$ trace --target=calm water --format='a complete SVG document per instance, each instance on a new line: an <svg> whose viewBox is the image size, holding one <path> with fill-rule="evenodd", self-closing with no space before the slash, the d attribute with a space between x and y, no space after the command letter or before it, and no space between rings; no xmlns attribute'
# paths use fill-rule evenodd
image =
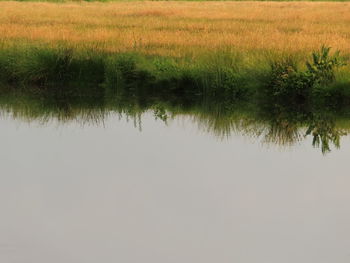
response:
<svg viewBox="0 0 350 263"><path fill-rule="evenodd" d="M112 113L101 121L84 123L74 120L62 123L56 121L22 120L6 117L1 117L0 156L0 263L106 263L111 262L134 263L214 263L290 263L344 263L350 262L350 178L349 173L350 139L344 135L341 140L341 148L323 156L319 148L312 147L312 138L307 137L285 146L237 131L231 132L227 139L221 139L189 117L176 117L167 124L154 118L153 113L147 112L142 117L142 132L133 123Z"/></svg>

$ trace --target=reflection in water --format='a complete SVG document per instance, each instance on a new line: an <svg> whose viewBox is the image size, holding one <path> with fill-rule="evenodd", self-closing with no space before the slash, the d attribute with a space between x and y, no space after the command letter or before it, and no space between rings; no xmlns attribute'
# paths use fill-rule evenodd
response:
<svg viewBox="0 0 350 263"><path fill-rule="evenodd" d="M93 88L88 86L73 88L69 87L52 87L46 90L31 88L30 92L21 90L15 92L3 90L0 102L2 114L6 114L16 119L18 118L28 121L36 120L45 123L54 119L63 122L76 122L103 125L105 118L112 114L116 114L133 120L135 126L142 131L142 115L148 111L152 111L155 119L166 123L178 116L190 116L193 122L197 123L199 128L221 138L228 138L234 133L239 133L248 136L260 138L262 142L288 146L294 145L309 136L313 137L312 143L314 147L320 148L323 154L331 151L332 145L336 148L340 148L340 138L346 134L350 128L345 113L333 112L328 109L323 111L314 109L291 108L287 105L265 105L261 103L254 106L247 103L238 102L226 97L205 98L198 94L189 94L184 91L174 90L173 94L168 91L164 93L160 90L145 90L129 89L116 92L98 87Z"/></svg>
<svg viewBox="0 0 350 263"><path fill-rule="evenodd" d="M337 128L335 122L334 117L327 118L324 116L317 116L309 125L306 135L312 135L313 139L312 143L314 147L321 147L322 153L330 152L330 144L332 143L336 148L340 148L340 137L346 135L347 133L346 129Z"/></svg>
<svg viewBox="0 0 350 263"><path fill-rule="evenodd" d="M270 143L275 143L281 145L293 145L308 136L313 136L312 145L317 148L320 148L323 154L331 151L331 145L333 144L336 148L340 148L340 140L341 136L345 136L348 130L340 125L336 125L336 117L327 113L322 113L318 112L316 113L311 113L301 119L289 118L272 118L267 121L266 124L265 140Z"/></svg>
<svg viewBox="0 0 350 263"><path fill-rule="evenodd" d="M36 124L39 120L44 126L24 125L18 130L18 123L9 118L1 120L2 130L0 160L0 263L79 263L114 262L191 263L234 262L257 263L263 262L310 263L349 262L350 213L348 208L350 179L347 173L349 150L346 146L324 158L320 154L305 147L312 140L300 141L314 136L314 144L324 152L339 144L339 139L350 128L345 115L302 110L297 111L274 107L268 108L236 103L222 99L208 101L194 94L181 101L178 95L170 96L152 93L148 96L134 92L115 96L88 91L84 94L57 89L55 93L35 92L3 93L0 97L1 114ZM247 142L234 134L244 134L267 143L285 145L302 144L291 151L267 150L256 144ZM196 126L220 138L234 137L222 143L197 132ZM118 122L118 116L130 119L137 128L144 128L142 134L125 122L125 118ZM172 119L181 119L185 119L186 130ZM66 124L57 129L57 122Z"/></svg>

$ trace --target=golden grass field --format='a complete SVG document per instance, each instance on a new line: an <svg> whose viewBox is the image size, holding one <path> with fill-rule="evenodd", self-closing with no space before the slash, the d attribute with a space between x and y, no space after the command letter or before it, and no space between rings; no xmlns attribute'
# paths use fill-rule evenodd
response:
<svg viewBox="0 0 350 263"><path fill-rule="evenodd" d="M143 1L139 2L89 3L84 2L52 3L28 2L0 2L0 35L2 44L11 43L17 44L22 42L47 43L53 46L63 42L78 47L92 47L105 49L109 51L122 51L135 50L148 54L154 54L174 56L181 56L220 49L230 48L243 52L264 50L282 52L308 52L318 49L323 44L339 50L344 54L350 54L350 3L344 2L170 2L159 2Z"/></svg>

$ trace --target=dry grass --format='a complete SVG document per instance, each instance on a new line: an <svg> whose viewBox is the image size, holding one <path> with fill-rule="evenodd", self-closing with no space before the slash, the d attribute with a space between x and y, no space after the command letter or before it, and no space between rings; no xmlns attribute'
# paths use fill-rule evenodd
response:
<svg viewBox="0 0 350 263"><path fill-rule="evenodd" d="M341 2L163 2L145 2L88 3L83 2L58 4L54 3L12 2L0 2L0 34L2 43L37 42L44 42L53 45L63 42L70 45L81 47L95 47L113 51L137 50L143 53L176 56L192 55L211 50L230 47L243 52L247 51L268 50L283 52L309 52L318 48L323 44L330 46L341 51L346 54L350 54L350 3Z"/></svg>

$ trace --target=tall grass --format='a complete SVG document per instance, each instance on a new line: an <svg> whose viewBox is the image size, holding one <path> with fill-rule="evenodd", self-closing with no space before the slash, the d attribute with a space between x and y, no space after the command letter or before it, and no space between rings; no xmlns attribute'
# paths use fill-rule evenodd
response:
<svg viewBox="0 0 350 263"><path fill-rule="evenodd" d="M253 58L258 54L278 54L289 55L298 53L304 56L319 48L320 44L325 44L339 50L345 55L350 55L349 15L350 11L350 4L346 2L222 2L205 2L201 3L168 1L160 2L141 1L131 2L98 3L72 2L62 4L52 3L10 2L0 2L0 43L7 45L15 45L22 43L40 44L44 43L55 47L61 45L80 49L89 48L99 49L110 52L129 52L136 51L143 54L177 57L201 57L204 53L208 53L218 50L231 49Z"/></svg>

